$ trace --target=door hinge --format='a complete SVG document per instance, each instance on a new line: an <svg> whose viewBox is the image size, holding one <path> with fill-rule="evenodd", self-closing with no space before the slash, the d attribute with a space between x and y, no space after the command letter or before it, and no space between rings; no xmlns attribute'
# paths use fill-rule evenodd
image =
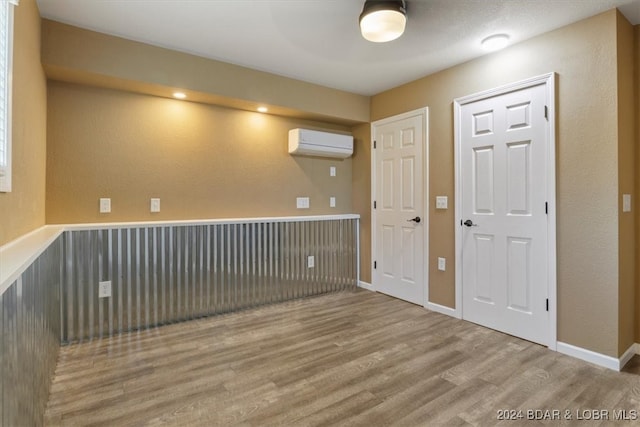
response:
<svg viewBox="0 0 640 427"><path fill-rule="evenodd" d="M373 144L373 148L376 149L377 147L377 143L374 139Z"/></svg>
<svg viewBox="0 0 640 427"><path fill-rule="evenodd" d="M548 106L545 105L544 110L544 115L545 119L549 120L548 119Z"/></svg>
<svg viewBox="0 0 640 427"><path fill-rule="evenodd" d="M377 203L375 200L373 203L373 208L376 209L377 209Z"/></svg>
<svg viewBox="0 0 640 427"><path fill-rule="evenodd" d="M460 221L460 226L464 225L463 224L462 218Z"/></svg>
<svg viewBox="0 0 640 427"><path fill-rule="evenodd" d="M548 214L548 202L545 202L545 214L549 215Z"/></svg>
<svg viewBox="0 0 640 427"><path fill-rule="evenodd" d="M546 310L548 313L549 309L549 299L546 299Z"/></svg>
<svg viewBox="0 0 640 427"><path fill-rule="evenodd" d="M373 265L374 263L374 269L377 269L377 261L374 261Z"/></svg>

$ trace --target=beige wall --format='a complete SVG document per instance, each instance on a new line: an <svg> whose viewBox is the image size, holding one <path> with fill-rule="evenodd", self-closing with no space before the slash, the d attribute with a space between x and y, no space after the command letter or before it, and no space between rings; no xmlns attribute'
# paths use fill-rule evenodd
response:
<svg viewBox="0 0 640 427"><path fill-rule="evenodd" d="M353 211L359 213L361 217L360 252L360 280L366 283L371 283L371 237L370 233L371 225L371 127L368 123L357 126L352 129L355 141L355 147L353 159Z"/></svg>
<svg viewBox="0 0 640 427"><path fill-rule="evenodd" d="M47 223L60 223L250 217L351 213L351 160L294 157L287 153L288 129L301 127L350 132L349 127L313 122L112 90L48 81ZM99 197L111 197L112 214L100 214L98 210ZM297 210L296 196L310 196L311 210ZM161 197L161 213L151 214L149 208L150 197ZM329 208L329 196L337 197L337 208ZM337 177L329 177L330 165L337 166Z"/></svg>
<svg viewBox="0 0 640 427"><path fill-rule="evenodd" d="M86 30L44 19L43 24L42 62L49 78L83 84L113 88L162 96L171 96L172 88L184 90L192 100L254 111L258 105L268 105L273 113L332 122L338 121L353 124L369 121L369 97L346 92L213 60Z"/></svg>
<svg viewBox="0 0 640 427"><path fill-rule="evenodd" d="M40 18L35 0L24 0L15 8L14 25L15 36L14 43L13 70L12 140L12 193L0 193L0 246L44 224L45 220L45 174L46 152L46 80L40 62Z"/></svg>
<svg viewBox="0 0 640 427"><path fill-rule="evenodd" d="M430 298L432 302L452 307L455 301L454 264L454 207L452 202L447 211L435 212L433 197L444 194L454 201L454 159L452 102L455 98L552 71L558 72L557 184L558 274L558 337L560 341L609 355L618 356L618 208L618 173L616 57L616 10L602 14L515 45L500 52L477 59L372 97L371 121L427 106L430 113L430 217ZM446 274L435 274L436 257L446 257L449 261Z"/></svg>
<svg viewBox="0 0 640 427"><path fill-rule="evenodd" d="M635 327L634 323L635 311L635 226L633 213L622 213L622 194L634 194L635 168L635 131L634 34L633 27L622 14L618 12L617 17L617 51L618 67L617 74L618 86L617 90L618 142L619 220L619 292L618 315L619 320L618 345L618 353L623 354L635 341Z"/></svg>
<svg viewBox="0 0 640 427"><path fill-rule="evenodd" d="M636 141L635 146L636 173L635 190L635 194L632 200L632 209L635 213L636 241L635 250L636 248L636 264L635 311L635 342L640 342L640 202L640 107L640 25L634 26L635 34L634 46L635 68L635 95L636 99L635 108Z"/></svg>

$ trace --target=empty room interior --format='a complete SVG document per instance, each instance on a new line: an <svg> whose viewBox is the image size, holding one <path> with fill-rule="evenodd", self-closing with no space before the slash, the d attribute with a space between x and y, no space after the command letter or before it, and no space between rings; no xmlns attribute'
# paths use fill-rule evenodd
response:
<svg viewBox="0 0 640 427"><path fill-rule="evenodd" d="M640 33L640 0L337 0L137 0L1 0L0 61L0 426L132 425L351 425L384 426L543 424L631 425L640 420Z"/></svg>

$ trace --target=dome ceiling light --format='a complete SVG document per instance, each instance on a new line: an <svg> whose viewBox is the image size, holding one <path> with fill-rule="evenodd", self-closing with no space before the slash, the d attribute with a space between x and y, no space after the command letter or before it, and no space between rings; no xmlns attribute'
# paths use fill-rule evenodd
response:
<svg viewBox="0 0 640 427"><path fill-rule="evenodd" d="M488 37L482 40L481 44L483 48L487 51L496 51L501 49L507 46L509 42L509 36L506 34L496 34Z"/></svg>
<svg viewBox="0 0 640 427"><path fill-rule="evenodd" d="M391 41L397 39L403 34L406 24L406 5L404 0L397 1L373 0L366 0L361 14L359 20L362 36L369 41L379 43Z"/></svg>

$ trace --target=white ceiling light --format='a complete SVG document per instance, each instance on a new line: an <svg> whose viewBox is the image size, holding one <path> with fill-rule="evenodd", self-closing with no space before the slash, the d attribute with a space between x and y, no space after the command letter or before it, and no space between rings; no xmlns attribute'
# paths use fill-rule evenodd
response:
<svg viewBox="0 0 640 427"><path fill-rule="evenodd" d="M257 108L257 111L261 113L265 113L268 112L268 108L263 106L261 106Z"/></svg>
<svg viewBox="0 0 640 427"><path fill-rule="evenodd" d="M182 92L174 92L172 96L178 99L186 99L186 94Z"/></svg>
<svg viewBox="0 0 640 427"><path fill-rule="evenodd" d="M404 0L398 1L388 1L366 0L361 14L359 19L362 36L368 41L377 42L386 42L394 40L401 36L405 30L406 22L406 6Z"/></svg>
<svg viewBox="0 0 640 427"><path fill-rule="evenodd" d="M484 38L481 43L483 48L488 51L495 51L503 48L508 45L509 37L507 34L497 34Z"/></svg>

